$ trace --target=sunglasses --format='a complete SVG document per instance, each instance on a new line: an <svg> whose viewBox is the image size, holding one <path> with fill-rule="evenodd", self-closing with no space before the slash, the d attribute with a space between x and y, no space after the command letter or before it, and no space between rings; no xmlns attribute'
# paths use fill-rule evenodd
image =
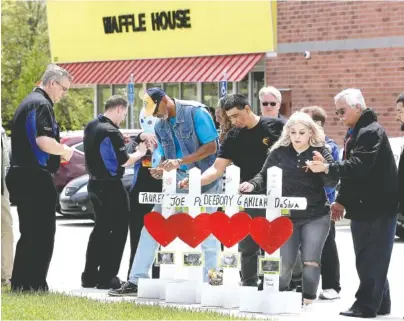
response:
<svg viewBox="0 0 404 321"><path fill-rule="evenodd" d="M262 105L266 107L266 106L270 105L271 107L275 107L277 104L277 102L261 102Z"/></svg>
<svg viewBox="0 0 404 321"><path fill-rule="evenodd" d="M336 115L339 116L343 116L346 112L346 108L341 108L337 110L336 111Z"/></svg>

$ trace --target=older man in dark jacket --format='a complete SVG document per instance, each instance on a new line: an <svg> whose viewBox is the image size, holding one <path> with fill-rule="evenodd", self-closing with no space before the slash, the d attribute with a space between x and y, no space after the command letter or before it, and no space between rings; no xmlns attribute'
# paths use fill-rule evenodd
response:
<svg viewBox="0 0 404 321"><path fill-rule="evenodd" d="M346 209L346 217L351 219L351 228L356 258L356 268L360 281L360 285L356 295L356 300L350 309L339 314L345 316L367 318L373 318L377 315L385 315L390 313L391 306L389 286L387 275L392 251L396 228L398 197L398 191L397 166L384 128L377 122L377 118L373 110L367 108L361 92L357 89L347 89L335 96L336 112L344 123L349 129L345 139L343 160L335 162L328 166L320 161L314 161L310 168L314 171L328 171L333 174L337 173L341 180L341 188L335 202L331 206L332 219L336 221L342 218Z"/></svg>

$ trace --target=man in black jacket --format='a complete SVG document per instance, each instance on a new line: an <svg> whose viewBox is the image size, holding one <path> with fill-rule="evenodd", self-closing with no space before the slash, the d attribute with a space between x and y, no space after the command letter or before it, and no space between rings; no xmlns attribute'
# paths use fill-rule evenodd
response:
<svg viewBox="0 0 404 321"><path fill-rule="evenodd" d="M351 219L351 228L356 258L356 267L360 281L360 285L356 295L356 301L348 311L340 312L343 316L367 318L373 318L377 315L385 315L390 313L391 307L389 285L387 276L394 240L396 227L398 198L397 187L397 168L388 138L383 127L377 122L377 118L373 110L367 108L361 92L357 89L347 89L335 96L336 113L349 129L345 139L343 160L335 162L328 166L321 161L314 161L310 168L314 171L327 171L338 174L341 180L341 187L335 202L331 205L331 214L334 221L340 220L346 210L346 217Z"/></svg>
<svg viewBox="0 0 404 321"><path fill-rule="evenodd" d="M10 167L6 177L6 182L12 202L16 205L19 219L20 238L17 244L11 281L11 291L48 291L47 276L49 267L53 252L56 227L56 221L55 210L57 198L57 194L52 175L57 171L61 158L69 161L74 151L69 146L60 144L59 126L57 124L54 111L54 105L62 99L68 92L72 79L68 72L59 66L51 64L46 70L42 78L40 86L35 88L20 104L15 112L11 128L11 147L12 151Z"/></svg>

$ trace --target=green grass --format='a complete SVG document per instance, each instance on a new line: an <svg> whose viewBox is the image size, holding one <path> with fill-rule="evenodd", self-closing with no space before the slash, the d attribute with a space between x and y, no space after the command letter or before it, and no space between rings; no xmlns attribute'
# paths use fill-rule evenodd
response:
<svg viewBox="0 0 404 321"><path fill-rule="evenodd" d="M117 302L99 301L94 300L84 297L77 297L64 294L54 293L40 294L36 293L26 294L9 292L11 291L7 288L2 287L2 307L1 316L2 320L240 320L240 317L236 318L231 316L208 311L196 311L177 308L167 308L156 305L140 305L129 302L121 301Z"/></svg>

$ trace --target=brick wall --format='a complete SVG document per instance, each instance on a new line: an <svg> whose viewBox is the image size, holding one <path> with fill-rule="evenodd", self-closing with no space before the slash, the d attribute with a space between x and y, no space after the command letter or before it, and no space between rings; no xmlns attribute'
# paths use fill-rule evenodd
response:
<svg viewBox="0 0 404 321"><path fill-rule="evenodd" d="M301 1L278 1L278 42L282 43L338 39L379 37L404 35L404 6L403 1Z"/></svg>
<svg viewBox="0 0 404 321"><path fill-rule="evenodd" d="M329 51L317 52L311 51L311 59L306 60L301 53L278 54L277 58L267 58L266 67L266 82L279 88L292 88L292 107L294 111L304 106L317 105L324 107L327 111L329 117L326 126L327 133L341 145L346 129L335 115L333 97L341 90L351 87L361 88L368 106L375 109L379 117L380 123L387 128L388 133L391 137L402 135L399 129L399 125L395 118L395 99L404 89L404 47L402 48L370 49L347 51ZM383 36L391 36L404 35L404 4L396 2L341 2L290 2L278 1L278 43L355 38L369 38Z"/></svg>

